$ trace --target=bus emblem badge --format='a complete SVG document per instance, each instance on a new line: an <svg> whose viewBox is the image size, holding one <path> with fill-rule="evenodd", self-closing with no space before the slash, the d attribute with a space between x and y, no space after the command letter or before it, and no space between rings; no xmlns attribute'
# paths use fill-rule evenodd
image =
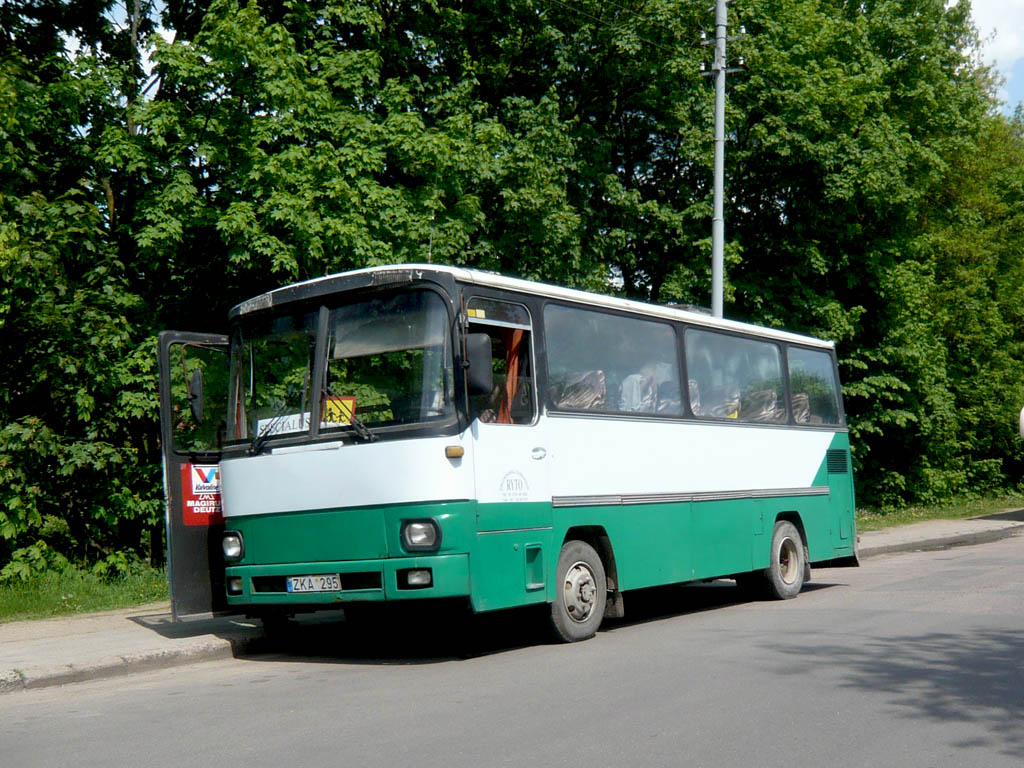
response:
<svg viewBox="0 0 1024 768"><path fill-rule="evenodd" d="M529 493L529 488L527 480L520 472L512 470L506 473L502 479L499 490L502 500L506 502L516 502L527 501Z"/></svg>

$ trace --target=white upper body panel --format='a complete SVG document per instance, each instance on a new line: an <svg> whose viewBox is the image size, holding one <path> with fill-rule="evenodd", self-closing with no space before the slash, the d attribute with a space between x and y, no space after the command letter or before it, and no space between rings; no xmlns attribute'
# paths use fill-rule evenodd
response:
<svg viewBox="0 0 1024 768"><path fill-rule="evenodd" d="M223 510L225 518L243 515L281 513L375 505L472 499L474 494L471 450L461 459L446 459L444 447L469 442L457 436L361 443L356 442L317 444L300 448L280 448L259 456L229 459L221 463Z"/></svg>
<svg viewBox="0 0 1024 768"><path fill-rule="evenodd" d="M553 497L679 495L810 489L835 433L831 431L758 426L628 419L545 416L532 426L475 425L461 436L285 448L260 456L225 460L221 466L225 517L359 507L475 499L481 503L550 502ZM463 445L465 457L453 460L445 457L445 446Z"/></svg>

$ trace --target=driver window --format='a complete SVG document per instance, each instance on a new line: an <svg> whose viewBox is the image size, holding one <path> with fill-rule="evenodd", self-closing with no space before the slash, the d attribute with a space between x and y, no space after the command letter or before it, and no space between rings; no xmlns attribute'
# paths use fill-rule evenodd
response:
<svg viewBox="0 0 1024 768"><path fill-rule="evenodd" d="M491 338L491 344L494 385L490 394L474 397L471 404L473 416L486 423L509 424L529 424L534 421L536 406L530 317L527 308L521 305L473 296L468 302L467 311L470 333L485 333Z"/></svg>

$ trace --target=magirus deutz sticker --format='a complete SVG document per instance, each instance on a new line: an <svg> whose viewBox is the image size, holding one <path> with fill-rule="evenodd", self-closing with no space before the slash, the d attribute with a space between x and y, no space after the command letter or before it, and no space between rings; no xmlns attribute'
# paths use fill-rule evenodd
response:
<svg viewBox="0 0 1024 768"><path fill-rule="evenodd" d="M221 491L219 465L184 464L181 468L184 524L190 526L206 526L223 522L221 503Z"/></svg>

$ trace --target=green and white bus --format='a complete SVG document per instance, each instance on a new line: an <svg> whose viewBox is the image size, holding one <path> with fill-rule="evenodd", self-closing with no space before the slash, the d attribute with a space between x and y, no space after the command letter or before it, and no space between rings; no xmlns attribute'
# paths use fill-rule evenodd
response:
<svg viewBox="0 0 1024 768"><path fill-rule="evenodd" d="M230 311L228 336L166 332L160 337L161 399L172 598L176 617L228 610L272 620L302 612L366 602L464 599L476 612L547 603L555 635L566 642L591 638L604 618L624 615L624 591L726 577L776 598L793 598L810 576L810 565L857 565L855 510L849 444L833 344L788 332L466 269L427 264L362 269L290 285L243 302Z"/></svg>

